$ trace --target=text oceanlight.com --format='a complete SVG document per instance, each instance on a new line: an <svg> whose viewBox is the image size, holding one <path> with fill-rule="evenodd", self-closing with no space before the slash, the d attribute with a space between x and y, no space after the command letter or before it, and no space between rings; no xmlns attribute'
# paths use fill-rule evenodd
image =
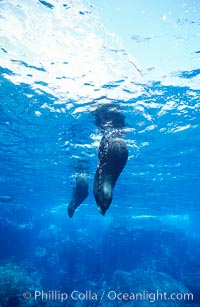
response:
<svg viewBox="0 0 200 307"><path fill-rule="evenodd" d="M83 292L77 290L67 293L55 290L45 291L41 290L41 291L38 290L33 292L27 291L23 292L23 296L25 300L33 299L35 300L52 301L58 301L63 302L68 300L81 301L96 301L100 300L119 301L147 301L151 302L160 301L193 301L194 297L192 293L175 293L177 292L172 293L156 291L154 292L150 292L146 290L137 293L135 292L131 292L129 293L112 290L107 291L105 290L96 292L90 291L92 290L87 290Z"/></svg>

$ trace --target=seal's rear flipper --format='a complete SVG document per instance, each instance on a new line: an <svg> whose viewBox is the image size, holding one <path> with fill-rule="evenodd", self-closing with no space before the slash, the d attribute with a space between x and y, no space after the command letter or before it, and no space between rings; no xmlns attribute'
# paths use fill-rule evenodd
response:
<svg viewBox="0 0 200 307"><path fill-rule="evenodd" d="M72 198L67 208L69 218L73 217L75 211L80 205L87 197L89 193L88 192L89 184L86 175L81 174L76 177L76 184L74 188L73 189Z"/></svg>

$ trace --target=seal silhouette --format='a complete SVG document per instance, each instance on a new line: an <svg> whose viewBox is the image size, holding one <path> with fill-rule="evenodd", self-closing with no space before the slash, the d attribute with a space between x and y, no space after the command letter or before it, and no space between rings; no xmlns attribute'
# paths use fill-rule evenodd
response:
<svg viewBox="0 0 200 307"><path fill-rule="evenodd" d="M12 196L6 195L0 195L0 202L5 203L12 202L13 200Z"/></svg>
<svg viewBox="0 0 200 307"><path fill-rule="evenodd" d="M104 215L110 206L112 200L113 194L113 190L117 181L117 180L126 164L128 157L128 148L126 142L122 138L116 137L111 137L104 135L100 143L98 154L98 158L99 160L97 169L95 175L94 179L93 192L98 208L101 214Z"/></svg>
<svg viewBox="0 0 200 307"><path fill-rule="evenodd" d="M95 119L95 123L102 135L98 152L98 165L94 176L93 193L99 210L102 215L105 215L111 204L113 196L113 191L116 183L122 171L126 164L128 157L128 148L126 143L123 139L125 132L125 119L123 114L120 110L120 107L114 102L100 105L97 105L97 107L93 112ZM88 195L88 187L89 187L86 175L79 174L76 179L76 184L73 190L72 197L67 209L70 218L73 216L75 211Z"/></svg>
<svg viewBox="0 0 200 307"><path fill-rule="evenodd" d="M71 200L67 207L68 215L70 218L73 217L75 211L80 205L87 197L89 193L88 191L89 185L86 175L80 174L76 176L76 185L74 186Z"/></svg>

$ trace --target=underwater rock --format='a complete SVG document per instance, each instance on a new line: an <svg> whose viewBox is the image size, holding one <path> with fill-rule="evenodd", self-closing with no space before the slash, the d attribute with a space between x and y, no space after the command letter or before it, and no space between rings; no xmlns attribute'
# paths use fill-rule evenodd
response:
<svg viewBox="0 0 200 307"><path fill-rule="evenodd" d="M99 163L95 174L93 190L94 195L99 211L103 216L109 208L112 201L113 194L113 190L118 179L122 171L126 164L128 157L128 148L126 143L123 139L119 138L115 138L109 137L104 136L101 140L98 153Z"/></svg>
<svg viewBox="0 0 200 307"><path fill-rule="evenodd" d="M27 247L27 242L32 242L32 246L33 246L36 238L36 233L34 233L33 225L31 224L18 224L18 219L16 215L13 215L11 209L10 216L9 214L5 215L5 211L0 210L0 213L4 213L0 219L0 259L5 259L14 255L15 255L15 259L21 259L25 257L26 256L28 256L31 249ZM9 218L11 217L12 219Z"/></svg>
<svg viewBox="0 0 200 307"><path fill-rule="evenodd" d="M146 271L138 269L130 272L120 271L116 271L114 274L110 289L112 289L110 295L113 299L116 294L114 292L118 294L115 301L116 305L123 306L126 304L126 306L150 306L152 302L153 305L158 307L163 306L186 306L187 303L192 303L192 295L190 295L190 291L181 283L176 280L168 274L159 272L151 271ZM180 300L181 294L188 294L188 300ZM179 294L178 299L173 299L175 298L175 294ZM123 298L123 294L128 294L126 295ZM108 306L112 306L110 303Z"/></svg>
<svg viewBox="0 0 200 307"><path fill-rule="evenodd" d="M11 306L15 307L22 306L35 306L34 303L34 299L29 298L28 302L24 299L23 294L24 293L30 289L33 289L34 285L35 287L39 286L34 284L36 283L29 277L27 272L23 269L14 263L8 262L0 267L0 306L4 307Z"/></svg>
<svg viewBox="0 0 200 307"><path fill-rule="evenodd" d="M69 204L68 205L67 212L68 210L68 215L70 218L73 217L75 211L80 205L87 197L89 193L88 191L89 185L86 175L81 174L76 177L76 184L74 188L73 189L72 198Z"/></svg>
<svg viewBox="0 0 200 307"><path fill-rule="evenodd" d="M70 241L72 240L67 240L62 243L61 249L59 255L59 260L62 265L62 271L60 277L60 285L61 289L64 289L70 291L77 289L81 291L85 291L87 283L97 283L100 278L102 273L101 269L102 265L102 261L100 253L94 248L88 244L86 244L84 240L77 241L79 240ZM90 290L92 290L91 288L87 288Z"/></svg>
<svg viewBox="0 0 200 307"><path fill-rule="evenodd" d="M128 227L124 221L123 226L116 222L113 222L107 230L102 241L102 257L104 257L104 270L107 282L111 284L111 279L114 273L118 270L124 270L129 272L137 269L141 271L151 271L162 272L184 285L194 296L193 305L200 302L200 293L199 288L200 280L199 241L196 239L188 238L186 234L183 230L172 229L167 227L161 223L155 224L151 226L147 223L142 225L139 221L139 224L134 218L134 223L129 222Z"/></svg>
<svg viewBox="0 0 200 307"><path fill-rule="evenodd" d="M187 288L193 293L194 293L194 302L198 302L199 306L200 304L200 286L199 288L200 282L200 267L199 258L198 261L188 261L187 263L183 264L181 271L182 279Z"/></svg>
<svg viewBox="0 0 200 307"><path fill-rule="evenodd" d="M105 264L104 269L107 275L107 279L112 278L114 271L121 269L128 271L134 270L139 267L148 268L152 266L155 267L155 263L157 263L163 256L161 248L159 246L160 239L159 236L159 232L156 230L137 228L129 228L125 226L127 225L122 226L117 224L111 224L105 233L103 238L101 247L104 260Z"/></svg>
<svg viewBox="0 0 200 307"><path fill-rule="evenodd" d="M38 239L37 244L32 251L32 254L30 258L31 264L38 272L40 278L40 282L44 289L58 289L64 292L70 292L76 289L83 291L87 289L91 290L91 288L86 288L87 282L97 282L101 275L101 271L102 261L96 247L91 246L91 241L87 233L84 229L78 229L75 222L76 229L72 226L72 230L63 227L61 228L51 225L50 227L42 229Z"/></svg>

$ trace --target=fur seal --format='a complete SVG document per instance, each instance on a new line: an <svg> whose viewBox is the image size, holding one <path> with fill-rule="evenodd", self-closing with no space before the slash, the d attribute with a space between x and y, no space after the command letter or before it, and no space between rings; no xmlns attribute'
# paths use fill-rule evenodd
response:
<svg viewBox="0 0 200 307"><path fill-rule="evenodd" d="M74 188L73 189L72 198L67 208L69 218L73 217L75 211L80 205L87 197L89 193L88 192L89 184L86 175L81 174L76 177L76 184Z"/></svg>
<svg viewBox="0 0 200 307"><path fill-rule="evenodd" d="M94 181L93 192L99 211L104 216L110 205L112 201L113 190L118 178L126 164L128 157L128 148L126 142L122 138L116 137L109 137L103 136L103 137L100 143L98 154L99 161L97 169L95 174Z"/></svg>

